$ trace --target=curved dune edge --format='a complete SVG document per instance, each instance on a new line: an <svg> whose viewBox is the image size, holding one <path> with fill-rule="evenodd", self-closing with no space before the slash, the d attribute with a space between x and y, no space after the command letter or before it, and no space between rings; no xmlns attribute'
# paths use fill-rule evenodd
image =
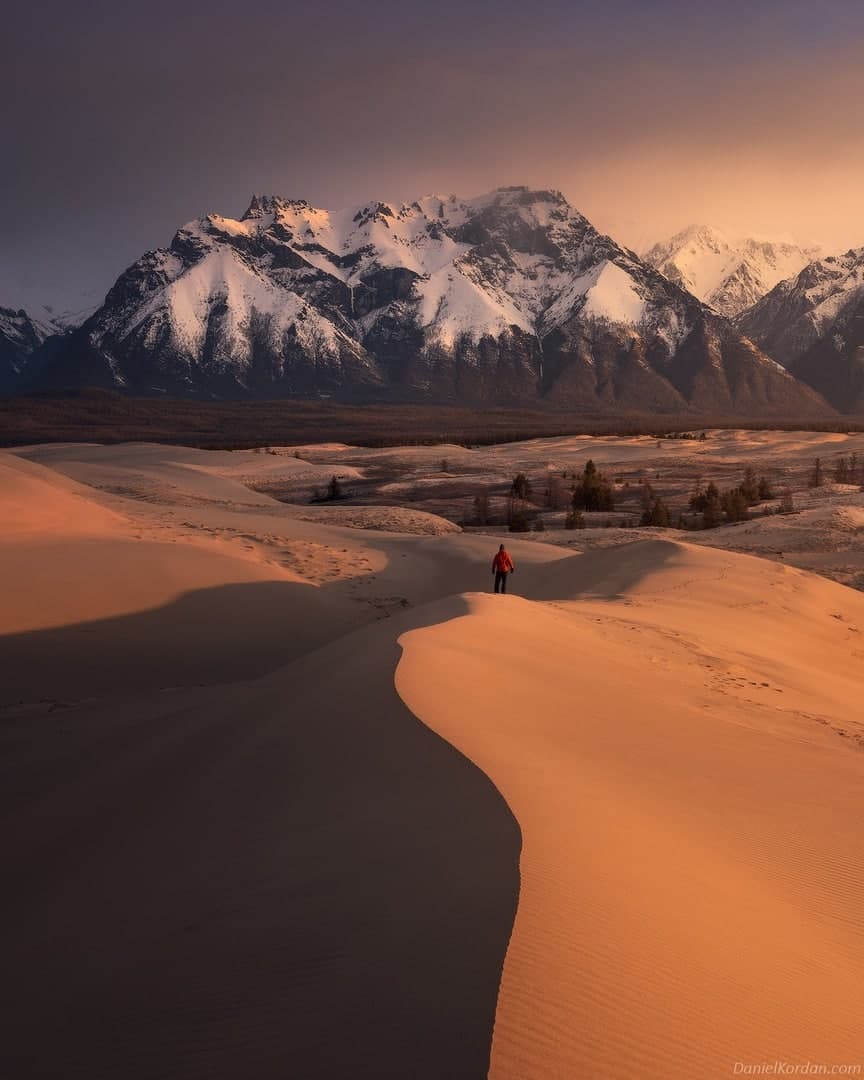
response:
<svg viewBox="0 0 864 1080"><path fill-rule="evenodd" d="M489 1075L497 1080L543 1080L578 1077L688 1078L734 1075L735 1065L767 1061L843 1063L864 1062L860 996L864 966L864 860L859 826L864 757L853 748L861 685L856 673L864 631L864 598L848 589L751 558L659 542L555 564L535 583L534 595L557 598L556 604L469 594L470 614L404 634L395 687L410 709L487 773L507 801L523 832L520 902L501 982Z"/></svg>
<svg viewBox="0 0 864 1080"><path fill-rule="evenodd" d="M2 1043L7 1075L22 1078L71 1075L107 1080L272 1077L371 1080L474 1080L486 1073L500 974L517 902L520 831L499 794L477 768L413 717L395 693L396 631L389 621L343 637L258 680L139 698L119 711L110 701L77 711L78 738L46 761L46 742L56 743L63 719L49 717L0 764L0 813L7 825L2 943L8 990L1 996L7 1024ZM412 612L400 625L417 625Z"/></svg>

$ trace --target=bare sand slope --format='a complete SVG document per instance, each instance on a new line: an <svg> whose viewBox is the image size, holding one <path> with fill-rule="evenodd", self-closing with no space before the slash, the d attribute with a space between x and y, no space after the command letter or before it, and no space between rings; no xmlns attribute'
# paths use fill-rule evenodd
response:
<svg viewBox="0 0 864 1080"><path fill-rule="evenodd" d="M587 555L540 570L531 592L547 602L471 595L469 614L404 635L396 688L411 709L485 771L505 797L523 831L519 908L503 974L489 1075L498 1080L570 1080L575 1077L705 1078L731 1076L736 1062L864 1062L860 992L864 971L864 844L859 823L864 776L860 696L864 598L842 586L744 556L655 541Z"/></svg>
<svg viewBox="0 0 864 1080"><path fill-rule="evenodd" d="M247 550L202 530L192 536L164 529L149 539L137 520L98 503L92 490L42 466L8 455L0 455L0 498L5 526L0 535L0 661L3 671L0 705L43 701L63 703L111 692L248 678L278 666L333 637L345 622L344 606L331 595L324 596L290 569L262 560L251 544Z"/></svg>

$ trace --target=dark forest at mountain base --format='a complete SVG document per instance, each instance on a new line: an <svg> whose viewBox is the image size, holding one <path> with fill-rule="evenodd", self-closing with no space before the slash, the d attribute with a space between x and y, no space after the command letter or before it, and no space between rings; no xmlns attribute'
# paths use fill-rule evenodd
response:
<svg viewBox="0 0 864 1080"><path fill-rule="evenodd" d="M389 404L349 405L307 400L213 403L157 398L133 398L109 391L86 390L67 394L0 398L0 446L72 441L109 443L133 441L172 443L216 449L234 449L328 441L338 441L367 446L449 443L477 445L563 435L648 435L660 437L681 432L717 428L748 428L754 430L811 430L844 432L864 430L864 417L831 417L824 419L755 419L742 416L674 415L589 415L563 411Z"/></svg>

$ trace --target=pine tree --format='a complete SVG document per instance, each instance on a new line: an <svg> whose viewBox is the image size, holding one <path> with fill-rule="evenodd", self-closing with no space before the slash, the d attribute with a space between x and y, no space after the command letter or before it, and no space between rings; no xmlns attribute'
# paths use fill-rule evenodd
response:
<svg viewBox="0 0 864 1080"><path fill-rule="evenodd" d="M743 497L746 501L748 505L753 505L759 501L759 484L755 470L749 466L745 468L744 479L739 489Z"/></svg>
<svg viewBox="0 0 864 1080"><path fill-rule="evenodd" d="M593 461L589 460L586 464L582 475L574 486L572 500L573 510L580 510L606 512L614 510L614 496L612 487L603 475L599 473Z"/></svg>
<svg viewBox="0 0 864 1080"><path fill-rule="evenodd" d="M511 494L518 499L522 500L526 500L530 499L531 493L531 488L530 483L524 473L518 473L513 479L511 487Z"/></svg>
<svg viewBox="0 0 864 1080"><path fill-rule="evenodd" d="M649 481L644 480L642 484L641 493L641 504L644 511L649 511L655 500L653 488Z"/></svg>
<svg viewBox="0 0 864 1080"><path fill-rule="evenodd" d="M703 523L704 529L713 528L720 524L723 513L720 494L715 484L711 482L705 492L705 501L702 509Z"/></svg>
<svg viewBox="0 0 864 1080"><path fill-rule="evenodd" d="M710 504L719 506L720 492L713 481L708 484L706 489L697 491L689 500L689 506L691 510L704 513Z"/></svg>
<svg viewBox="0 0 864 1080"><path fill-rule="evenodd" d="M737 488L725 492L721 498L721 503L722 509L726 516L727 521L734 522L745 520L748 516L748 506L747 501L741 489Z"/></svg>
<svg viewBox="0 0 864 1080"><path fill-rule="evenodd" d="M822 486L824 482L821 460L818 456L815 460L808 482L808 486L814 488Z"/></svg>
<svg viewBox="0 0 864 1080"><path fill-rule="evenodd" d="M656 498L651 508L646 510L643 514L641 523L645 526L650 526L668 528L670 525L670 517L668 509L661 499Z"/></svg>
<svg viewBox="0 0 864 1080"><path fill-rule="evenodd" d="M483 492L474 497L474 515L477 524L481 526L487 525L489 522L490 503L488 494Z"/></svg>

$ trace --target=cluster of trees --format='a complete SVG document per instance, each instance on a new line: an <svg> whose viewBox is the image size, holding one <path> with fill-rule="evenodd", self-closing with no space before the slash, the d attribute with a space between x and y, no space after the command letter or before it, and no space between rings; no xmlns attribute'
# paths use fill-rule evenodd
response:
<svg viewBox="0 0 864 1080"><path fill-rule="evenodd" d="M841 484L860 485L864 482L864 462L858 456L856 452L846 456L841 454L835 459L833 469L833 481ZM808 487L815 488L822 486L826 480L825 470L821 457L816 457L808 476Z"/></svg>
<svg viewBox="0 0 864 1080"><path fill-rule="evenodd" d="M506 522L511 532L545 531L546 526L538 514L543 506L556 511L566 507L564 529L580 529L586 526L585 513L609 513L615 510L615 489L613 483L600 471L592 460L588 460L581 473L548 474L545 488L535 496L529 478L521 472L514 476L508 493ZM753 507L778 498L769 479L748 465L739 484L722 491L713 481L697 489L689 499L690 517L686 511L673 511L663 498L656 494L649 480L643 481L641 488L642 513L638 523L643 526L666 528L708 528L749 519ZM852 482L864 473L864 460L859 464L857 455L836 461L834 471L838 482ZM489 494L481 493L474 498L474 519L477 525L492 524ZM762 514L789 514L796 512L791 490L784 488L777 507L763 507ZM817 458L813 471L818 483L824 482L821 463ZM620 522L622 527L636 524L637 518L628 518ZM568 492L567 479L572 479Z"/></svg>
<svg viewBox="0 0 864 1080"><path fill-rule="evenodd" d="M701 514L703 527L711 528L725 522L734 522L748 519L750 507L775 497L770 481L765 477L758 477L753 467L746 467L742 483L733 488L721 492L713 481L692 495L689 502L690 510Z"/></svg>
<svg viewBox="0 0 864 1080"><path fill-rule="evenodd" d="M564 526L571 529L584 527L583 512L609 512L615 509L614 486L597 468L593 460L588 460L581 474L573 473L573 483L570 489L569 506ZM511 532L528 531L531 526L528 504L532 501L533 493L530 481L524 473L519 473L513 478L508 496L508 524ZM566 470L560 478L556 475L550 475L542 498L551 509L559 509L567 503L567 492L563 481L567 479ZM486 523L488 519L488 497L478 496L475 500L475 516L479 523ZM536 531L546 531L542 521L538 517L533 524Z"/></svg>
<svg viewBox="0 0 864 1080"><path fill-rule="evenodd" d="M834 465L834 479L837 483L861 485L864 480L864 470L856 452L847 457L842 455L837 458Z"/></svg>

